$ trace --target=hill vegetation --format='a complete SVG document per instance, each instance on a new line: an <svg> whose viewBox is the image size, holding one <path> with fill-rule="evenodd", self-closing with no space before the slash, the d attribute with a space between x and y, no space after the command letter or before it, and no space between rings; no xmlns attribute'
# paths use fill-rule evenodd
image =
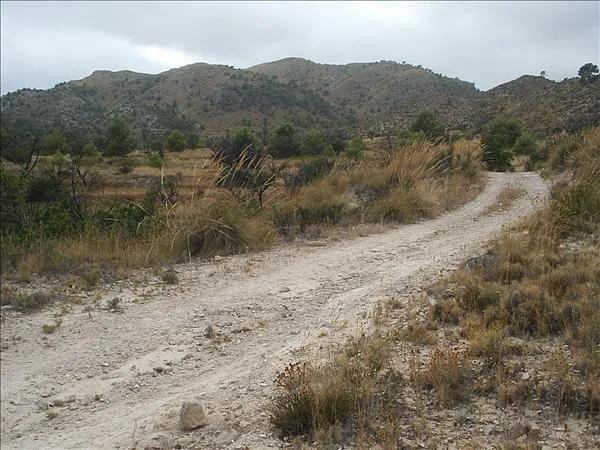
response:
<svg viewBox="0 0 600 450"><path fill-rule="evenodd" d="M308 441L318 447L357 443L362 447L396 448L423 445L434 448L450 440L459 447L542 448L554 430L571 428L570 418L584 418L584 426L575 432L583 448L598 446L597 426L600 415L600 304L600 249L598 242L600 218L600 129L594 128L578 135L564 135L551 143L545 169L564 179L555 185L548 207L504 232L484 254L470 259L448 277L426 288L423 296L407 302L389 299L373 312L371 333L350 339L315 360L297 362L284 368L276 380L278 388L271 405L271 421L282 437ZM475 420L464 417L482 413L493 420L484 433L473 435Z"/></svg>
<svg viewBox="0 0 600 450"><path fill-rule="evenodd" d="M220 65L194 64L154 75L123 71L97 71L84 79L62 83L49 90L24 89L1 96L2 130L2 157L16 151L29 152L32 146L44 144L42 137L56 129L62 133L65 143L52 149L70 153L81 153L86 144L93 144L101 153L112 146L109 130L115 119L124 120L130 129L128 146L148 150L162 150L174 130L183 134L188 145L196 146L221 137L243 126L249 128L266 144L271 134L284 123L290 123L302 133L313 130L334 131L339 135L392 136L406 131L421 111L434 111L447 131L478 132L484 124L496 116L517 118L533 133L545 135L563 130L575 131L600 122L600 91L596 78L588 69L584 70L585 78L565 80L557 83L541 77L525 76L482 93L471 83L437 74L423 67L389 61L340 65L320 64L299 58L287 58L242 70Z"/></svg>

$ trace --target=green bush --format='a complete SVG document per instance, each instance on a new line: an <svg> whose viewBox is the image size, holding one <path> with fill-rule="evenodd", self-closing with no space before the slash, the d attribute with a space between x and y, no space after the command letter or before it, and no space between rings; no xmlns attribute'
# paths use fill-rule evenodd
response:
<svg viewBox="0 0 600 450"><path fill-rule="evenodd" d="M445 132L445 127L439 120L438 116L435 112L428 110L420 112L411 125L410 131L414 133L423 133L427 138L434 139L443 137Z"/></svg>
<svg viewBox="0 0 600 450"><path fill-rule="evenodd" d="M513 147L512 152L516 155L526 155L533 159L538 159L539 148L535 138L532 134L528 133L523 133L517 138Z"/></svg>
<svg viewBox="0 0 600 450"><path fill-rule="evenodd" d="M485 125L482 132L482 141L484 148L484 159L491 170L498 171L504 171L511 168L512 150L517 140L522 135L522 129L520 123L513 119L506 119L496 118Z"/></svg>
<svg viewBox="0 0 600 450"><path fill-rule="evenodd" d="M182 151L186 148L187 144L186 138L184 134L178 130L175 130L168 136L166 146L169 151L173 151L177 152Z"/></svg>
<svg viewBox="0 0 600 450"><path fill-rule="evenodd" d="M286 187L292 190L296 190L314 180L321 178L330 173L335 162L329 158L321 157L309 161L301 165L296 173L291 174L286 172L283 176Z"/></svg>
<svg viewBox="0 0 600 450"><path fill-rule="evenodd" d="M354 160L358 160L362 159L364 151L366 147L363 141L360 137L356 137L350 141L346 149L345 153L347 157Z"/></svg>
<svg viewBox="0 0 600 450"><path fill-rule="evenodd" d="M159 153L155 153L151 155L150 155L148 159L148 165L151 167L157 168L161 168L163 164L163 161Z"/></svg>
<svg viewBox="0 0 600 450"><path fill-rule="evenodd" d="M299 153L300 146L300 142L295 129L290 123L285 123L278 127L271 137L269 145L269 153L276 157L283 158L295 155Z"/></svg>

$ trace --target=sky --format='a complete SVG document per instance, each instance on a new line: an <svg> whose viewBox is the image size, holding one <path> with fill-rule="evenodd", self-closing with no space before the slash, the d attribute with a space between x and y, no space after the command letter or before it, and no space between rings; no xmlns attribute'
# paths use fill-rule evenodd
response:
<svg viewBox="0 0 600 450"><path fill-rule="evenodd" d="M553 80L576 76L578 68L586 62L600 63L600 2L350 2L45 2L1 1L0 6L0 89L2 94L24 87L45 89L63 81L83 78L96 70L130 70L154 73L197 62L231 65L240 68L292 56L305 58L321 63L337 64L385 60L404 61L429 68L436 72L474 82L479 89L485 90L525 74L538 75L542 70Z"/></svg>

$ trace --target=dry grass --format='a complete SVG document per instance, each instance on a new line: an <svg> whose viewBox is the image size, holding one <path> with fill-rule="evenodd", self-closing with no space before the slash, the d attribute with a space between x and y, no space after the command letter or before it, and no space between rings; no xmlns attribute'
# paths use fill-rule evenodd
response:
<svg viewBox="0 0 600 450"><path fill-rule="evenodd" d="M499 423L523 417L523 422L513 423L497 436L488 433L471 443L475 448L488 447L495 443L501 448L538 448L539 433L552 433L560 415L571 414L595 419L600 416L600 284L600 248L595 219L599 211L590 200L600 188L599 181L589 178L597 161L583 158L590 167L574 166L579 178L563 190L556 190L547 209L502 234L486 254L470 259L463 268L429 291L438 297L429 307L429 324L414 319L416 312L391 301L373 313L380 327L399 322L408 324L391 335L395 343L383 359L377 358L376 370L348 372L349 359L334 353L321 364L303 366L284 376L283 391L275 404L287 413L274 424L289 434L300 433L317 446L326 446L320 436L335 437L334 441L368 447L396 448L424 443L434 449L448 441L462 448L466 441L450 441L448 430L462 427L463 437L472 435L473 422L488 426L489 414L480 420L471 416L496 405ZM411 382L403 386L402 408L393 408L398 403L377 403L377 410L386 413L372 416L361 414L365 404L355 399L373 398L362 393L375 393L382 374L399 369L409 373ZM461 402L476 398L480 398L461 409L449 410ZM369 367L358 358L351 367ZM376 179L373 184L380 189L386 184ZM587 186L585 191L577 191L582 183ZM431 338L436 329L437 345ZM293 428L300 423L305 424L301 430ZM428 307L421 305L420 316ZM535 430L527 423L533 419ZM351 388L353 380L361 381Z"/></svg>
<svg viewBox="0 0 600 450"><path fill-rule="evenodd" d="M9 289L3 289L0 299L0 304L3 306L11 306L18 311L25 312L30 312L38 310L61 299L61 298L56 292L42 291L38 291L27 293L17 293Z"/></svg>
<svg viewBox="0 0 600 450"><path fill-rule="evenodd" d="M298 363L287 366L277 379L278 392L273 400L271 408L271 422L283 436L302 436L321 441L336 441L340 439L338 431L341 426L351 427L357 435L367 436L374 432L373 426L374 422L388 415L397 407L394 399L399 398L402 392L403 381L399 374L384 369L388 358L387 342L380 337L363 337L351 340L345 347L334 352L323 361L314 363Z"/></svg>
<svg viewBox="0 0 600 450"><path fill-rule="evenodd" d="M523 189L512 186L506 186L499 192L496 199L494 203L489 206L485 211L485 214L491 214L509 209L517 199L521 198L525 193Z"/></svg>
<svg viewBox="0 0 600 450"><path fill-rule="evenodd" d="M88 186L85 195L92 200L97 196L107 199L114 193L130 200L124 204L131 214L146 210L147 204L137 200L142 189L145 199L160 179L159 203L136 224L125 233L118 227L91 227L69 236L25 242L2 237L2 274L6 275L8 266L23 281L29 280L33 274L66 274L79 276L86 287L93 288L103 276L125 276L133 268L153 266L188 260L193 258L261 250L277 242L282 237L291 237L304 232L318 237L324 227L358 225L366 223L407 222L432 217L469 199L478 186L481 151L479 144L460 140L452 148L445 144L422 141L391 152L373 152L361 163L349 162L339 157L331 173L292 192L286 192L281 183L275 183L264 199L264 205L260 207L248 189L238 188L229 191L217 186L224 173L204 150L185 151L179 154L167 154L162 169L146 166L146 155L135 151L126 157L107 159L92 158L88 163L96 166L100 183ZM133 172L126 175L119 174L116 168L123 165L133 166ZM286 162L293 168L300 165L299 161ZM175 192L170 192L170 182L175 182Z"/></svg>
<svg viewBox="0 0 600 450"><path fill-rule="evenodd" d="M470 364L464 353L456 351L436 349L433 353L427 365L424 370L417 372L413 375L413 381L419 386L433 390L440 405L445 407L454 406L458 401L464 400L467 392L465 387L469 377L469 372Z"/></svg>

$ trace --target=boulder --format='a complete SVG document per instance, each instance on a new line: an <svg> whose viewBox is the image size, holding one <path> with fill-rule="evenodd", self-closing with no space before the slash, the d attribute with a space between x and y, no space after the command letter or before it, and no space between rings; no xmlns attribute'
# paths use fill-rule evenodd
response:
<svg viewBox="0 0 600 450"><path fill-rule="evenodd" d="M189 402L183 402L180 412L180 428L185 431L193 430L200 427L206 426L208 423L206 416L202 407L199 403Z"/></svg>

